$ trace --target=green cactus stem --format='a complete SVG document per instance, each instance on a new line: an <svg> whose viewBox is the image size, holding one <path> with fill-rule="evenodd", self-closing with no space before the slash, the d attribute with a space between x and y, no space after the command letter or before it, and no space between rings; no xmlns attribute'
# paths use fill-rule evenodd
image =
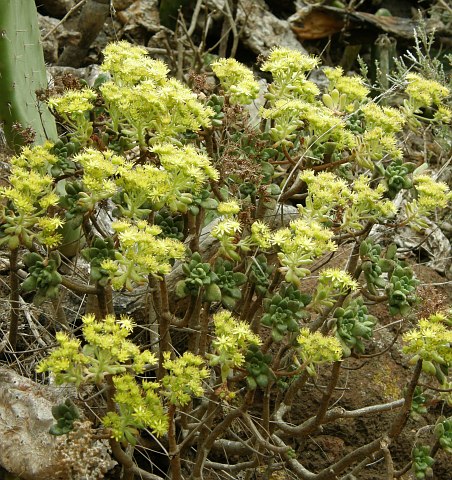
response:
<svg viewBox="0 0 452 480"><path fill-rule="evenodd" d="M13 125L18 124L24 129L31 128L35 134L34 141L41 144L48 138L56 140L57 136L55 121L45 105L37 100L36 91L47 88L47 82L46 71L40 37L36 8L34 0L1 0L0 5L0 92L2 92L0 99L0 120L3 124L4 131L7 142L11 148L18 149L24 142L22 136L16 133Z"/></svg>

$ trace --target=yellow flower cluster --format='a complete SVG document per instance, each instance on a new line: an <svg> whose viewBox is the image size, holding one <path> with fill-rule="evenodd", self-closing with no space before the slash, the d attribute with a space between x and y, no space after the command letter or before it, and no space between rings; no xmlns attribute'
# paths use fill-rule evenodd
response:
<svg viewBox="0 0 452 480"><path fill-rule="evenodd" d="M209 377L209 372L206 368L202 366L204 362L202 358L190 352L185 352L182 356L172 360L170 352L164 352L164 357L163 366L169 373L162 378L162 384L165 389L162 394L167 397L170 403L177 406L183 406L188 404L193 396L198 397L202 396L204 392L202 384L203 380Z"/></svg>
<svg viewBox="0 0 452 480"><path fill-rule="evenodd" d="M440 105L443 99L451 93L448 88L433 80L429 80L419 74L413 73L407 73L406 78L408 84L405 90L409 97L409 100L415 111L416 110L423 107L429 107L433 105Z"/></svg>
<svg viewBox="0 0 452 480"><path fill-rule="evenodd" d="M145 80L150 80L156 84L163 84L167 78L169 70L166 64L159 60L151 59L147 54L147 50L143 47L131 44L125 41L119 41L107 45L103 52L104 56L104 60L101 66L102 71L110 73L117 87L132 86Z"/></svg>
<svg viewBox="0 0 452 480"><path fill-rule="evenodd" d="M258 97L259 91L259 84L254 78L252 71L236 60L231 58L229 59L222 58L211 64L212 70L219 79L223 88L224 88L230 97L230 102L245 105L249 104Z"/></svg>
<svg viewBox="0 0 452 480"><path fill-rule="evenodd" d="M344 76L343 68L339 67L334 68L330 67L326 67L322 69L329 81L329 85L328 89L330 92L336 88L341 94L345 94L347 99L347 104L349 105L354 102L361 102L367 97L370 92L368 88L364 84L363 78L356 76Z"/></svg>
<svg viewBox="0 0 452 480"><path fill-rule="evenodd" d="M443 182L435 181L430 175L416 175L414 179L415 188L418 194L417 204L421 215L426 215L436 210L436 208L445 208L452 199L452 192L450 192L449 187Z"/></svg>
<svg viewBox="0 0 452 480"><path fill-rule="evenodd" d="M249 323L238 321L234 318L230 312L224 310L215 314L213 318L215 329L215 337L212 343L214 354L210 355L210 365L214 366L221 365L221 371L222 381L225 382L232 369L243 365L245 361L244 353L250 344L260 345L261 341L259 337L251 331Z"/></svg>
<svg viewBox="0 0 452 480"><path fill-rule="evenodd" d="M11 202L9 208L4 201L0 208L0 216L5 236L1 239L0 243L7 243L11 249L17 248L21 242L31 249L32 238L35 238L48 247L53 248L61 242L61 237L56 230L61 227L63 223L59 217L49 216L49 210L58 204L59 198L55 192L54 179L49 173L50 169L58 160L50 151L52 145L48 143L42 146L25 147L19 156L10 158L11 168L8 186L0 187L0 199L5 199Z"/></svg>
<svg viewBox="0 0 452 480"><path fill-rule="evenodd" d="M97 96L95 92L89 88L85 88L81 90L67 90L62 96L56 97L51 97L48 101L48 105L64 117L77 121L80 115L84 115L88 111L92 110L94 106L93 102Z"/></svg>
<svg viewBox="0 0 452 480"><path fill-rule="evenodd" d="M147 350L141 352L139 348L134 343L127 339L131 332L132 321L126 317L118 321L113 315L108 315L105 319L100 321L95 319L94 315L88 314L83 317L83 334L87 344L82 348L79 340L70 337L64 333L58 333L56 337L59 347L52 352L49 356L40 362L37 368L38 373L49 371L54 374L57 383L74 383L78 385L89 382L99 383L104 380L105 375L123 373L129 368L138 373L142 373L147 364L155 364L157 360L154 354Z"/></svg>
<svg viewBox="0 0 452 480"><path fill-rule="evenodd" d="M160 226L150 225L144 220L134 223L124 220L113 222L112 227L118 234L120 247L116 254L116 260L107 259L102 262L102 268L108 272L114 289L120 289L124 287L129 290L133 290L133 285L146 283L149 275L158 277L169 273L172 267L170 261L174 259L182 259L185 255L185 247L183 243L171 238L159 238L155 237L161 232Z"/></svg>
<svg viewBox="0 0 452 480"><path fill-rule="evenodd" d="M110 44L105 51L105 59L101 67L103 71L110 73L112 77L112 81L105 82L100 88L107 105L113 123L113 127L117 132L119 128L142 147L146 147L149 143L156 143L166 141L188 131L198 131L202 128L208 128L211 123L210 119L215 114L210 107L204 107L198 100L195 94L178 80L167 78L168 68L163 62L149 58L144 48L135 46L123 41Z"/></svg>
<svg viewBox="0 0 452 480"><path fill-rule="evenodd" d="M226 202L220 202L217 207L217 210L218 214L225 216L231 216L235 215L240 212L240 206L237 201L233 200L230 200Z"/></svg>
<svg viewBox="0 0 452 480"><path fill-rule="evenodd" d="M332 172L322 172L316 175L312 170L306 170L299 176L308 186L308 195L304 206L298 206L300 214L304 219L313 219L323 223L339 222L340 228L345 231L361 229L364 221L383 219L393 216L396 212L396 208L393 202L383 198L386 188L382 183L373 189L370 185L370 178L365 175L361 175L356 179L351 187L342 179ZM336 217L338 209L342 212L340 218Z"/></svg>
<svg viewBox="0 0 452 480"><path fill-rule="evenodd" d="M156 390L161 386L155 382L142 381L140 385L136 382L135 378L131 375L126 374L121 376L117 375L113 379L115 390L114 401L118 404L119 413L115 412L109 412L102 420L103 426L111 430L111 436L118 441L131 443L133 446L136 442L136 437L137 429L149 428L155 436L163 436L168 431L168 418L161 400Z"/></svg>
<svg viewBox="0 0 452 480"><path fill-rule="evenodd" d="M342 348L338 339L334 337L324 335L319 332L312 332L307 328L303 328L300 333L297 339L299 347L299 353L303 363L307 365L307 371L314 377L316 373L313 367L316 365L338 361L342 359Z"/></svg>
<svg viewBox="0 0 452 480"><path fill-rule="evenodd" d="M353 291L358 290L359 286L358 282L353 279L348 272L339 269L331 268L330 269L326 269L320 272L319 279L319 283L326 287L336 290L342 293L345 293L349 291Z"/></svg>
<svg viewBox="0 0 452 480"><path fill-rule="evenodd" d="M443 314L435 314L427 318L420 319L416 328L406 332L403 336L403 340L406 345L402 348L404 353L411 356L410 363L415 363L419 360L423 361L422 367L424 372L429 374L436 375L441 383L447 382L447 378L442 371L440 367L444 367L446 370L452 366L452 351L451 347L452 341L452 331L448 326L450 327L450 318Z"/></svg>

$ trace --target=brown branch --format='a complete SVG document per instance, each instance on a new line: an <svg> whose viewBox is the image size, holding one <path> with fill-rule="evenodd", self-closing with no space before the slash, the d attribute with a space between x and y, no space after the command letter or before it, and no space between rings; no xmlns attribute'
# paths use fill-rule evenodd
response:
<svg viewBox="0 0 452 480"><path fill-rule="evenodd" d="M312 433L322 424L326 414L330 400L333 394L338 381L341 367L341 362L337 361L338 362L334 362L330 380L327 390L324 393L322 397L320 406L316 415L312 423L303 433L304 435L308 435Z"/></svg>
<svg viewBox="0 0 452 480"><path fill-rule="evenodd" d="M215 441L220 435L226 431L226 430L236 418L242 415L247 409L252 398L252 394L248 392L241 407L235 409L225 416L222 421L217 424L216 426L205 439L204 441L199 444L195 462L193 468L191 478L193 480L202 480L202 472L209 453Z"/></svg>
<svg viewBox="0 0 452 480"><path fill-rule="evenodd" d="M169 453L171 473L171 480L182 480L181 467L180 451L178 448L176 438L176 430L175 421L176 405L170 404L168 408L168 414L169 422L168 435Z"/></svg>
<svg viewBox="0 0 452 480"><path fill-rule="evenodd" d="M387 480L394 480L394 467L392 457L389 448L390 441L391 440L386 437L385 437L381 440L380 444L386 464L387 470Z"/></svg>
<svg viewBox="0 0 452 480"><path fill-rule="evenodd" d="M94 285L82 284L75 281L64 276L62 276L62 282L61 282L63 286L74 292L82 294L91 294L96 295L98 291L97 287Z"/></svg>
<svg viewBox="0 0 452 480"><path fill-rule="evenodd" d="M326 412L322 422L322 425L332 422L339 419L351 418L355 418L370 414L381 413L386 411L390 411L403 405L405 401L403 398L395 401L384 404L379 404L361 408L354 410L346 410L340 407L332 409ZM284 433L299 437L309 430L314 422L316 417L312 417L301 424L297 426L293 426L286 423L283 419L284 415L289 411L289 406L283 403L276 412L274 418L274 422Z"/></svg>
<svg viewBox="0 0 452 480"><path fill-rule="evenodd" d="M394 439L398 437L405 426L407 422L410 415L412 403L414 392L418 382L422 369L422 359L419 359L415 367L412 377L408 386L401 412L399 414L394 420L390 428L388 435L389 439Z"/></svg>

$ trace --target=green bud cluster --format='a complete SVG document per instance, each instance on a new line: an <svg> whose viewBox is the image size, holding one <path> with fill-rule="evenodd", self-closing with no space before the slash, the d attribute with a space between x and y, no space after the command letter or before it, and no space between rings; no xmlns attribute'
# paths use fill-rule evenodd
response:
<svg viewBox="0 0 452 480"><path fill-rule="evenodd" d="M420 419L422 415L427 413L426 403L427 399L423 392L421 387L417 386L414 391L413 396L411 407L411 416L416 420Z"/></svg>
<svg viewBox="0 0 452 480"><path fill-rule="evenodd" d="M363 114L359 109L348 116L346 120L346 125L349 130L355 134L363 134L365 130L364 125L363 127L364 122L364 118Z"/></svg>
<svg viewBox="0 0 452 480"><path fill-rule="evenodd" d="M322 94L322 99L326 107L334 111L344 111L347 105L347 95L344 93L340 93L338 89L334 88L328 93Z"/></svg>
<svg viewBox="0 0 452 480"><path fill-rule="evenodd" d="M452 416L438 423L435 427L434 431L435 435L438 439L440 445L443 450L447 453L452 455Z"/></svg>
<svg viewBox="0 0 452 480"><path fill-rule="evenodd" d="M263 300L264 314L261 319L262 325L272 328L272 338L277 342L281 341L288 332L294 333L299 331L300 325L300 321L308 316L305 307L312 301L310 296L302 293L295 287L291 283L290 285L283 283L280 288L277 294Z"/></svg>
<svg viewBox="0 0 452 480"><path fill-rule="evenodd" d="M103 239L96 237L93 241L91 247L83 249L81 253L84 259L89 262L91 267L90 274L92 280L99 283L100 285L105 287L109 280L109 274L101 265L104 260L109 259L115 260L115 250L114 243L112 238Z"/></svg>
<svg viewBox="0 0 452 480"><path fill-rule="evenodd" d="M192 196L192 201L188 209L188 210L192 215L197 216L202 208L206 210L212 210L218 207L218 201L211 197L211 193L208 188L204 188Z"/></svg>
<svg viewBox="0 0 452 480"><path fill-rule="evenodd" d="M384 254L380 245L375 244L370 240L364 240L360 246L360 255L362 262L361 266L368 291L375 296L377 293L377 289L385 288L388 282L382 277L383 273L388 273L394 270L397 261L396 256L397 248L395 244L390 245Z"/></svg>
<svg viewBox="0 0 452 480"><path fill-rule="evenodd" d="M276 377L271 370L270 366L272 361L272 356L269 354L265 354L260 350L258 345L251 344L245 356L245 367L248 373L248 375L246 379L248 388L253 391L258 387L263 389L267 387L270 381Z"/></svg>
<svg viewBox="0 0 452 480"><path fill-rule="evenodd" d="M163 209L156 213L154 219L154 223L160 227L162 231L159 235L166 238L173 238L182 241L184 237L184 222L182 216L179 214L171 214L167 209Z"/></svg>
<svg viewBox="0 0 452 480"><path fill-rule="evenodd" d="M212 271L209 263L204 263L199 253L197 251L191 255L189 262L182 265L182 270L186 277L186 280L180 280L176 285L176 292L178 296L182 298L188 295L197 297L202 289L204 289L204 300L213 302L221 300L221 291L217 283L219 279L215 272Z"/></svg>
<svg viewBox="0 0 452 480"><path fill-rule="evenodd" d="M413 469L416 480L417 479L431 478L433 474L431 466L433 465L434 459L429 455L430 451L430 446L420 446L414 448L412 452L413 465Z"/></svg>
<svg viewBox="0 0 452 480"><path fill-rule="evenodd" d="M71 222L74 227L80 226L83 221L83 217L89 210L89 206L86 202L86 194L82 182L76 180L65 183L64 187L66 194L60 197L59 203L65 210L66 219Z"/></svg>
<svg viewBox="0 0 452 480"><path fill-rule="evenodd" d="M212 126L221 126L223 122L224 116L223 110L224 102L224 97L217 95L211 95L206 105L211 108L214 113L211 119Z"/></svg>
<svg viewBox="0 0 452 480"><path fill-rule="evenodd" d="M61 139L58 139L50 150L50 152L58 158L58 160L52 167L50 171L53 177L57 177L63 174L71 174L75 172L76 166L74 162L70 157L79 152L80 148L80 144L76 141L65 141Z"/></svg>
<svg viewBox="0 0 452 480"><path fill-rule="evenodd" d="M336 337L341 343L343 350L343 357L349 357L354 349L358 353L364 353L364 345L361 339L370 339L372 335L374 326L378 322L375 316L369 314L367 308L363 303L363 299L360 297L353 300L346 306L337 308L334 313L335 323L334 329Z"/></svg>
<svg viewBox="0 0 452 480"><path fill-rule="evenodd" d="M214 271L218 278L216 282L221 291L221 300L224 306L230 309L233 309L236 303L241 297L241 289L238 287L244 284L247 280L247 276L240 272L234 272L233 268L234 266L232 262L219 257L216 261L214 267Z"/></svg>
<svg viewBox="0 0 452 480"><path fill-rule="evenodd" d="M379 173L384 176L387 187L387 195L393 200L401 189L409 189L413 186L413 182L409 175L415 170L416 166L414 163L409 162L405 162L401 159L396 159L387 166L386 167L380 163L376 164L376 168Z"/></svg>
<svg viewBox="0 0 452 480"><path fill-rule="evenodd" d="M73 428L74 422L80 418L78 410L70 399L66 399L64 403L53 406L51 410L53 416L57 422L57 423L51 426L49 430L49 434L57 436L62 435L69 433Z"/></svg>
<svg viewBox="0 0 452 480"><path fill-rule="evenodd" d="M390 278L390 282L388 286L387 291L389 298L389 311L391 315L401 314L402 315L406 315L417 301L416 290L419 281L414 277L414 273L410 267L404 267L400 264L395 267Z"/></svg>
<svg viewBox="0 0 452 480"><path fill-rule="evenodd" d="M268 264L267 258L264 254L260 254L255 257L251 263L250 270L250 281L255 285L255 289L256 293L262 296L266 295L268 291L268 287L270 286L270 276L274 270L273 266Z"/></svg>
<svg viewBox="0 0 452 480"><path fill-rule="evenodd" d="M61 276L57 270L61 263L61 260L58 252L51 252L48 258L43 259L38 253L30 252L23 256L24 264L28 267L29 275L22 284L23 290L29 292L35 290L34 303L38 305L42 304L47 299L55 299L58 295L58 288L62 280Z"/></svg>
<svg viewBox="0 0 452 480"><path fill-rule="evenodd" d="M324 160L326 156L333 162L339 160L341 157L341 152L336 149L337 145L335 142L328 142L320 143L316 142L311 145L307 153L313 160L317 159L320 164Z"/></svg>

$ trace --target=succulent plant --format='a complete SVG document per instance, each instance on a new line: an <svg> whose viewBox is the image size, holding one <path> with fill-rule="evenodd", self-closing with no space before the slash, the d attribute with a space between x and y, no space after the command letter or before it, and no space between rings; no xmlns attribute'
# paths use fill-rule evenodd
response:
<svg viewBox="0 0 452 480"><path fill-rule="evenodd" d="M381 164L377 164L376 167L380 174L384 176L388 189L387 193L390 199L394 199L398 192L404 189L408 189L412 187L413 183L409 175L413 172L416 167L415 163L405 162L401 159L393 160L386 168Z"/></svg>
<svg viewBox="0 0 452 480"><path fill-rule="evenodd" d="M204 299L207 301L221 301L221 291L217 283L219 279L217 275L212 271L209 263L203 263L199 253L195 251L188 263L185 263L181 266L187 279L179 281L176 285L176 293L180 298L190 295L195 297L199 295L200 290L204 288Z"/></svg>
<svg viewBox="0 0 452 480"><path fill-rule="evenodd" d="M239 287L247 281L247 276L240 272L234 272L233 267L233 263L220 257L215 263L214 271L218 278L217 284L221 291L221 301L227 308L232 309L241 297L241 289Z"/></svg>
<svg viewBox="0 0 452 480"><path fill-rule="evenodd" d="M307 317L307 313L304 308L310 302L311 298L297 290L292 284L288 285L283 283L280 288L278 293L269 298L263 299L264 313L261 320L262 325L272 328L272 336L275 341L281 341L288 332L296 333L300 327L300 320Z"/></svg>
<svg viewBox="0 0 452 480"><path fill-rule="evenodd" d="M373 329L377 321L376 317L369 314L367 308L363 303L363 299L359 298L352 301L346 306L337 308L334 313L335 323L334 329L336 337L341 343L343 350L343 357L349 357L354 349L357 353L364 353L364 345L361 339L370 339L372 335Z"/></svg>
<svg viewBox="0 0 452 480"><path fill-rule="evenodd" d="M443 450L448 454L452 454L452 417L448 418L438 423L435 427L434 433L438 439L440 445Z"/></svg>
<svg viewBox="0 0 452 480"><path fill-rule="evenodd" d="M247 380L247 385L250 390L255 390L257 387L262 388L266 388L270 380L275 377L270 368L270 366L272 359L271 355L262 353L258 346L252 343L249 347L245 357L245 367L248 373Z"/></svg>
<svg viewBox="0 0 452 480"><path fill-rule="evenodd" d="M389 285L387 290L389 298L389 311L391 315L395 315L399 313L403 315L407 314L417 300L416 293L416 288L419 282L414 276L414 274L411 268L398 265L395 269L391 276Z"/></svg>
<svg viewBox="0 0 452 480"><path fill-rule="evenodd" d="M190 213L195 216L199 214L201 207L207 210L211 210L216 208L218 204L217 200L211 197L210 191L207 189L202 189L199 193L193 194L192 198L192 202L188 208Z"/></svg>
<svg viewBox="0 0 452 480"><path fill-rule="evenodd" d="M260 254L253 259L250 268L250 281L255 285L255 289L256 293L263 296L267 293L270 283L269 279L274 269L275 268L267 263L267 258L264 254Z"/></svg>
<svg viewBox="0 0 452 480"><path fill-rule="evenodd" d="M81 225L84 215L88 210L84 204L80 200L84 194L84 188L81 182L76 180L70 182L66 182L64 185L66 195L60 197L60 205L66 209L66 219L71 222L74 227Z"/></svg>
<svg viewBox="0 0 452 480"><path fill-rule="evenodd" d="M416 480L417 479L431 478L433 473L431 467L434 463L434 459L429 455L430 451L430 446L420 446L414 448L412 453L413 463L413 468Z"/></svg>
<svg viewBox="0 0 452 480"><path fill-rule="evenodd" d="M390 272L395 268L396 262L396 254L397 248L395 244L390 245L383 257L382 252L382 247L373 243L371 240L366 240L361 243L360 250L360 256L362 260L362 268L366 282L367 289L371 294L376 295L378 288L386 288L387 282L381 274Z"/></svg>
<svg viewBox="0 0 452 480"><path fill-rule="evenodd" d="M221 126L223 121L224 115L223 111L222 111L224 103L224 97L216 95L211 95L208 102L207 101L207 106L211 107L214 111L214 115L212 118L212 125L217 126Z"/></svg>
<svg viewBox="0 0 452 480"><path fill-rule="evenodd" d="M184 236L183 229L184 231L184 222L182 216L179 214L173 214L166 209L162 209L155 215L154 219L154 223L159 226L162 230L161 237L170 238L174 238L178 240L183 240Z"/></svg>
<svg viewBox="0 0 452 480"><path fill-rule="evenodd" d="M66 399L64 403L54 406L51 409L53 417L57 420L57 423L51 426L49 433L56 436L63 435L69 433L73 428L74 422L80 418L78 410L70 399Z"/></svg>
<svg viewBox="0 0 452 480"><path fill-rule="evenodd" d="M22 289L28 292L36 290L34 301L37 305L41 304L47 299L53 299L57 297L58 293L58 289L62 279L57 270L61 262L58 252L51 252L48 258L44 258L40 255L34 252L25 253L23 260L29 271L29 275L22 284Z"/></svg>
<svg viewBox="0 0 452 480"><path fill-rule="evenodd" d="M57 177L63 174L74 173L76 169L76 164L70 157L79 152L80 148L80 143L73 141L68 141L64 142L63 140L59 139L54 144L50 152L58 157L58 162L52 166L51 171L52 176Z"/></svg>
<svg viewBox="0 0 452 480"><path fill-rule="evenodd" d="M34 0L1 0L0 5L0 89L2 93L0 104L0 121L4 121L5 135L10 146L16 148L23 144L23 139L14 134L14 124L20 124L22 128L32 127L36 143L43 143L48 138L56 140L58 136L54 119L46 106L38 103L36 91L47 88L47 78L42 47L40 41L40 33L36 6Z"/></svg>
<svg viewBox="0 0 452 480"><path fill-rule="evenodd" d="M109 278L108 272L100 266L105 259L115 259L115 249L113 239L111 238L104 239L97 237L93 240L91 247L83 249L81 253L84 259L90 263L91 268L90 273L91 279L103 286L107 285Z"/></svg>

